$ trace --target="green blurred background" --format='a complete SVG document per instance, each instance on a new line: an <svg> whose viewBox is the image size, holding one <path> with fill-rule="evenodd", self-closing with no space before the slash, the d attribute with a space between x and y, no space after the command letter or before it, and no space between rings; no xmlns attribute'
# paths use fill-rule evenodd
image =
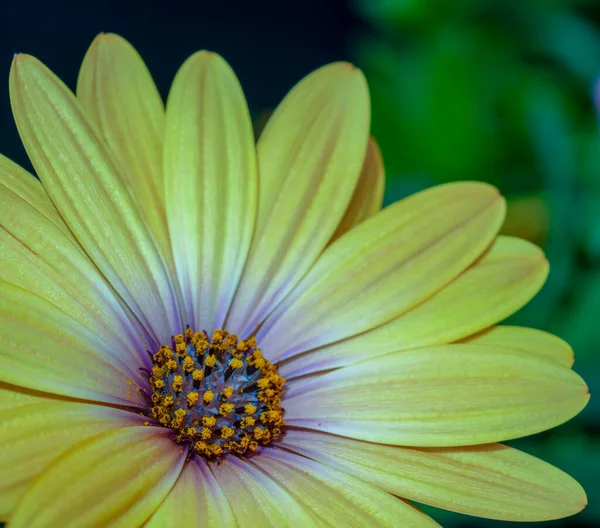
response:
<svg viewBox="0 0 600 528"><path fill-rule="evenodd" d="M512 443L572 474L587 489L590 505L574 518L542 524L551 527L600 527L600 397L600 320L600 145L599 114L594 105L594 86L600 71L600 0L312 0L244 2L181 2L105 0L101 2L0 0L0 61L7 75L13 52L29 52L39 57L73 88L85 48L99 31L116 31L132 41L146 60L164 97L178 65L197 48L210 48L224 55L238 73L256 121L260 122L294 83L311 70L329 61L349 59L363 68L372 90L373 130L383 152L387 173L386 203L437 183L468 179L489 181L500 188L510 201L505 232L530 239L547 250L552 274L543 290L531 304L511 319L511 323L546 329L570 341L576 353L575 369L587 380L593 394L590 404L579 417L554 430ZM30 168L12 122L6 87L0 93L1 152ZM428 508L433 517L445 527L502 527L519 525L471 518Z"/></svg>

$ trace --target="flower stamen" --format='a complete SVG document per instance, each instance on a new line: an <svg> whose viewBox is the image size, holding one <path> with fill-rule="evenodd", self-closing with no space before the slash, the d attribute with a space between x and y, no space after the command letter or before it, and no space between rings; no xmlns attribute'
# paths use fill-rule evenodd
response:
<svg viewBox="0 0 600 528"><path fill-rule="evenodd" d="M148 414L162 425L177 431L176 442L189 444L194 452L210 460L214 460L228 453L243 455L256 450L259 445L266 445L280 435L283 424L283 410L280 406L285 379L279 376L277 367L263 357L254 338L243 340L223 329L214 330L211 340L205 332L194 332L188 328L184 334L175 335L172 339L172 346L162 346L153 356L153 367L150 376L152 406Z"/></svg>

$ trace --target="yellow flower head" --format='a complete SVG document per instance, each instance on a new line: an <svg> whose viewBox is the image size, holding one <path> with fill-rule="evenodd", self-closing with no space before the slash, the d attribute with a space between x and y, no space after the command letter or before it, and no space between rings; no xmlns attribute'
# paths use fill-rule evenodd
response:
<svg viewBox="0 0 600 528"><path fill-rule="evenodd" d="M451 183L423 191L383 209L384 170L380 152L371 134L368 86L362 72L346 62L324 66L300 81L274 112L256 145L249 113L240 84L229 65L217 54L201 51L187 59L175 77L165 106L143 61L129 43L114 34L100 34L84 57L75 95L43 64L29 55L15 55L9 78L11 102L18 130L39 180L0 155L1 271L0 442L0 518L9 520L11 528L79 525L166 526L176 517L183 527L205 523L205 509L187 507L204 496L218 526L259 527L267 517L276 525L319 526L433 526L433 521L399 497L485 518L524 521L555 519L577 513L585 504L585 493L571 477L529 455L498 443L555 427L577 414L588 402L587 386L572 369L573 354L566 342L538 330L495 325L528 302L544 283L549 267L541 250L526 241L498 235L505 213L505 201L491 185L473 182Z"/></svg>

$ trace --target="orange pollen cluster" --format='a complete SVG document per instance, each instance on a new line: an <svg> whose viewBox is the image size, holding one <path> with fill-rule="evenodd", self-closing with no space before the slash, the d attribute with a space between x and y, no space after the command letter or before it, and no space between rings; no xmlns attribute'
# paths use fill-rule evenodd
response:
<svg viewBox="0 0 600 528"><path fill-rule="evenodd" d="M254 338L239 341L237 336L221 329L214 330L211 340L205 332L194 332L188 328L184 333L172 337L172 346L162 346L153 356L153 366L150 378L152 390L150 416L163 426L175 430L177 442L189 444L194 452L210 460L216 459L228 453L242 455L255 451L259 446L268 444L281 433L281 428L284 424L281 397L285 381L278 373L277 367L264 358Z"/></svg>

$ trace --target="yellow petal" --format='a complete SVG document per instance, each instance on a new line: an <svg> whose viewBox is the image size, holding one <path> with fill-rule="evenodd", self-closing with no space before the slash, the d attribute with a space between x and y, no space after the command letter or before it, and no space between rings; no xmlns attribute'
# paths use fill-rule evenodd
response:
<svg viewBox="0 0 600 528"><path fill-rule="evenodd" d="M99 435L79 444L61 456L34 481L18 504L11 520L11 528L36 528L79 525L88 528L112 526L123 528L142 525L156 509L169 492L178 477L186 457L172 439L164 435L162 428L140 426L122 428Z"/></svg>
<svg viewBox="0 0 600 528"><path fill-rule="evenodd" d="M27 408L30 404L45 403L52 400L49 398L45 397L45 393L40 393L2 382L0 382L0 416L1 418L5 411L11 412L18 408ZM0 522L6 522L11 511L15 503L22 492L21 488L18 484L14 484L14 492L10 490L3 490L0 496ZM0 427L2 426L0 417ZM19 478L17 473L16 477Z"/></svg>
<svg viewBox="0 0 600 528"><path fill-rule="evenodd" d="M40 182L34 177L6 158L0 156L0 222L3 228L0 232L0 279L24 289L44 299L68 314L92 332L96 333L122 357L130 356L140 367L149 359L141 344L148 342L148 336L139 323L121 303L97 269L78 245L51 202Z"/></svg>
<svg viewBox="0 0 600 528"><path fill-rule="evenodd" d="M560 365L570 368L574 362L574 353L569 344L556 336L540 330L522 327L510 326L495 326L463 340L463 342L473 345L492 346L499 346L537 355Z"/></svg>
<svg viewBox="0 0 600 528"><path fill-rule="evenodd" d="M140 212L155 238L156 243L165 257L172 257L166 223L162 169L162 151L165 121L164 105L150 74L142 59L129 42L117 35L111 34L100 34L92 43L82 63L77 85L77 96L89 117L95 124L108 147L107 151L117 166L123 167L121 173L136 201Z"/></svg>
<svg viewBox="0 0 600 528"><path fill-rule="evenodd" d="M64 223L56 209L48 197L46 192L41 183L38 179L15 163L0 154L0 190L3 201L0 210L0 214L2 214L2 225L11 220L11 216L4 212L5 200L13 201L28 209L34 208L46 222L52 223L60 232L66 236L70 235L68 228Z"/></svg>
<svg viewBox="0 0 600 528"><path fill-rule="evenodd" d="M250 333L293 287L315 261L331 238L344 215L357 183L367 148L370 116L368 90L363 74L348 63L338 63L321 68L304 79L290 92L274 113L262 134L258 143L260 189L257 225L248 260L227 325L241 335Z"/></svg>
<svg viewBox="0 0 600 528"><path fill-rule="evenodd" d="M242 90L234 73L226 62L218 55L203 51L195 54L184 63L174 80L167 104L167 124L164 149L164 163L168 225L173 246L176 267L190 324L209 331L216 327L222 327L246 259L256 217L257 174L255 150L251 121Z"/></svg>
<svg viewBox="0 0 600 528"><path fill-rule="evenodd" d="M79 103L63 83L42 64L31 56L17 55L13 63L10 78L11 103L19 132L31 160L52 201L80 244L110 283L148 330L154 331L157 342L165 343L181 324L173 291L164 263L140 214L96 130L90 123Z"/></svg>
<svg viewBox="0 0 600 528"><path fill-rule="evenodd" d="M74 402L81 401L76 399L65 396L58 395L31 389L7 383L0 381L0 412L7 410L12 410L16 408L32 404L66 402Z"/></svg>
<svg viewBox="0 0 600 528"><path fill-rule="evenodd" d="M147 403L140 388L147 388L147 378L137 370L140 366L118 350L114 350L98 336L93 334L68 315L42 299L19 288L0 281L0 381L36 390L77 398L88 399L109 403L145 407Z"/></svg>
<svg viewBox="0 0 600 528"><path fill-rule="evenodd" d="M432 527L440 526L426 515L410 505L367 483L318 462L285 451L266 448L253 462L281 484L286 489L307 509L318 519L318 526L358 526L397 527L401 521L401 527Z"/></svg>
<svg viewBox="0 0 600 528"><path fill-rule="evenodd" d="M393 353L349 366L313 379L299 380L290 386L285 402L286 423L374 442L410 446L461 446L508 440L550 429L570 419L584 408L589 398L587 386L576 373L532 354L527 354L505 347L456 344Z"/></svg>
<svg viewBox="0 0 600 528"><path fill-rule="evenodd" d="M221 465L211 464L210 468L219 485L225 494L233 511L238 527L252 527L279 528L289 526L294 526L310 528L320 526L305 508L296 501L291 494L276 480L270 475L260 471L254 465L235 457L230 457ZM253 462L263 456L262 452Z"/></svg>
<svg viewBox="0 0 600 528"><path fill-rule="evenodd" d="M453 281L426 300L406 313L372 330L293 358L280 367L282 374L289 378L317 370L331 369L394 351L418 347L448 343L462 338L498 322L519 309L531 299L543 284L548 272L548 264L541 250L532 244L519 239L500 236L482 258Z"/></svg>
<svg viewBox="0 0 600 528"><path fill-rule="evenodd" d="M383 162L379 148L373 137L371 137L368 146L365 158L359 180L345 214L332 238L331 242L338 238L352 228L381 210L383 202L385 183L385 174Z"/></svg>
<svg viewBox="0 0 600 528"><path fill-rule="evenodd" d="M314 432L289 429L280 445L347 473L396 495L444 509L485 518L512 521L545 521L570 516L580 511L586 504L585 492L577 482L564 472L530 455L501 444L453 448L406 448L375 444Z"/></svg>
<svg viewBox="0 0 600 528"><path fill-rule="evenodd" d="M47 403L48 401L52 401L49 395L2 382L0 382L0 412L31 404L40 403Z"/></svg>
<svg viewBox="0 0 600 528"><path fill-rule="evenodd" d="M141 425L143 418L127 411L101 406L72 402L60 402L29 396L30 403L0 410L0 461L0 518L7 518L31 481L45 469L50 462L77 443L97 434L114 429L135 425ZM15 399L8 391L0 390L0 402L6 398ZM23 393L16 392L17 398L23 400Z"/></svg>
<svg viewBox="0 0 600 528"><path fill-rule="evenodd" d="M236 526L236 522L230 505L223 491L204 460L199 458L193 458L186 463L175 485L166 498L146 524L144 528L216 528Z"/></svg>
<svg viewBox="0 0 600 528"><path fill-rule="evenodd" d="M486 184L466 182L439 186L416 194L387 208L353 229L329 247L302 281L265 323L258 335L260 346L269 357L285 359L302 352L346 338L382 324L413 308L451 281L476 259L493 240L501 224L504 213L504 201L495 188Z"/></svg>

